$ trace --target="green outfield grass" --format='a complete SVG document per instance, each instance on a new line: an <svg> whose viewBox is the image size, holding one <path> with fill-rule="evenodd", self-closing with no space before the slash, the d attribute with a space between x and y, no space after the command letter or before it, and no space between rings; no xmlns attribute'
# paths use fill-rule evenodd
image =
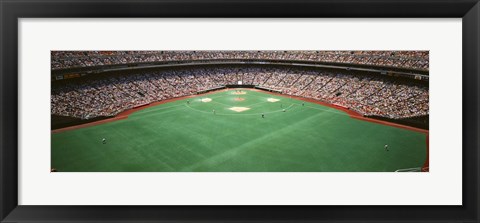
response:
<svg viewBox="0 0 480 223"><path fill-rule="evenodd" d="M357 172L392 171L423 166L427 155L425 133L354 119L342 111L312 103L305 102L284 96L278 96L260 92L244 90L245 95L234 95L234 89L172 102L150 107L132 114L126 119L64 132L51 134L51 166L61 172L99 172L119 171L123 172L136 171L148 172L152 171L171 172L271 172ZM232 107L250 108L241 112L231 111ZM385 143L389 145L389 151L384 150ZM108 143L102 144L102 138L106 138ZM268 98L277 100L271 103ZM260 117L263 112L266 118ZM237 98L244 98L240 102Z"/></svg>

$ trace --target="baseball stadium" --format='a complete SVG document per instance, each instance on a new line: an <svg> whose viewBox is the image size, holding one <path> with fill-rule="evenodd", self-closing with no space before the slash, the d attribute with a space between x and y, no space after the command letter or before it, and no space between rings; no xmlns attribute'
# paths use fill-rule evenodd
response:
<svg viewBox="0 0 480 223"><path fill-rule="evenodd" d="M429 51L51 51L51 172L429 172L429 83Z"/></svg>

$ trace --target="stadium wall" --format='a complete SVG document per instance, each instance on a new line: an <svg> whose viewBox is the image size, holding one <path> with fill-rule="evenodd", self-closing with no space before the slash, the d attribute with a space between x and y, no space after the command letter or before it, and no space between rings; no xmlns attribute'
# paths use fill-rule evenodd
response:
<svg viewBox="0 0 480 223"><path fill-rule="evenodd" d="M55 115L51 115L51 128L52 130L64 128L72 126L81 125L83 124L95 122L111 118L113 117L105 116L97 117L90 119L86 119L88 120L72 117Z"/></svg>
<svg viewBox="0 0 480 223"><path fill-rule="evenodd" d="M403 125L407 125L410 126L427 130L429 129L429 115L425 115L427 116L421 116L408 118L400 119L393 119L385 117L377 116L365 116L371 118L385 121L389 122L396 123Z"/></svg>

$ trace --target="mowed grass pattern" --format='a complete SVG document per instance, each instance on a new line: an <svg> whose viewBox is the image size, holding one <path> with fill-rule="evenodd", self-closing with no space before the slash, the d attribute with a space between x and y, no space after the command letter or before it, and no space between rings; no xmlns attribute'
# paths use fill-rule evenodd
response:
<svg viewBox="0 0 480 223"><path fill-rule="evenodd" d="M354 119L342 111L312 103L305 102L287 97L272 95L261 92L244 90L245 95L234 95L235 89L163 104L145 109L132 114L126 119L89 127L52 134L51 162L53 168L60 172L129 172L133 171L150 172L319 172L367 172L390 171L423 166L426 158L426 134L418 132ZM230 107L245 107L251 109L241 112L231 111ZM389 152L384 150L384 144L389 144ZM280 99L276 102L268 102L269 98ZM102 138L107 138L107 143L102 145ZM210 103L201 101L210 97ZM263 112L266 118L260 117Z"/></svg>

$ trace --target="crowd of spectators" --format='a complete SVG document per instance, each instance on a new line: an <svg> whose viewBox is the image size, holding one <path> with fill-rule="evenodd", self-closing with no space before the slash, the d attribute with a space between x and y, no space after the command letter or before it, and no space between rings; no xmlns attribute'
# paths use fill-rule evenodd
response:
<svg viewBox="0 0 480 223"><path fill-rule="evenodd" d="M426 115L429 111L429 98L428 87L381 76L382 75L369 75L343 71L329 71L294 68L282 68L251 66L248 67L208 68L195 68L167 69L138 73L127 73L111 75L99 75L93 78L83 78L52 85L51 106L51 114L87 119L100 116L113 116L125 110L146 104L167 99L195 94L195 93L224 86L230 84L236 84L240 81L244 84L257 86L280 91L285 94L310 98L346 107L367 116L379 116L397 119Z"/></svg>
<svg viewBox="0 0 480 223"><path fill-rule="evenodd" d="M317 62L342 63L392 67L429 70L429 51L51 51L51 69L55 70L78 67L87 67L107 65L157 62L189 61L204 60L287 60Z"/></svg>

